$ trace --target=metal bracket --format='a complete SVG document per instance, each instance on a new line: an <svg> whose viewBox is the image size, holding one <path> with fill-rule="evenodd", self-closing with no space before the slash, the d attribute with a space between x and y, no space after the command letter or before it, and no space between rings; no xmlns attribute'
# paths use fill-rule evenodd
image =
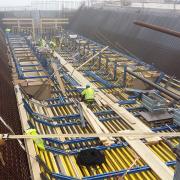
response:
<svg viewBox="0 0 180 180"><path fill-rule="evenodd" d="M8 140L7 139L9 138L9 134L4 134L2 135L2 139Z"/></svg>

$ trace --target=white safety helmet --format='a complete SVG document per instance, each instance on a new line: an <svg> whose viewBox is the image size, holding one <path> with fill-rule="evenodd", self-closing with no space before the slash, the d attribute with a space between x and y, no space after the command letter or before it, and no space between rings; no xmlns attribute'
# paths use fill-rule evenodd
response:
<svg viewBox="0 0 180 180"><path fill-rule="evenodd" d="M86 88L89 88L90 86L89 82L87 85L86 83Z"/></svg>

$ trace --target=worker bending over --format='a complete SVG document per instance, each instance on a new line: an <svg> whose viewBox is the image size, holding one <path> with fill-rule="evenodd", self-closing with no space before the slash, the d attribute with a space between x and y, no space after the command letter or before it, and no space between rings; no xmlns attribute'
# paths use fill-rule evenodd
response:
<svg viewBox="0 0 180 180"><path fill-rule="evenodd" d="M87 103L88 104L92 104L94 101L94 97L95 93L94 89L90 87L90 84L87 84L86 87L87 88L83 90L81 94L81 101L83 101Z"/></svg>

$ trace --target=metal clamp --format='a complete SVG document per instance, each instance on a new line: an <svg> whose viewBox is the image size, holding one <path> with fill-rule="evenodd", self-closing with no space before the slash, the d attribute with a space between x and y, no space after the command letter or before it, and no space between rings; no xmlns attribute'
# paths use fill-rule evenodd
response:
<svg viewBox="0 0 180 180"><path fill-rule="evenodd" d="M9 134L4 134L2 135L2 139L8 140L7 139L9 138Z"/></svg>

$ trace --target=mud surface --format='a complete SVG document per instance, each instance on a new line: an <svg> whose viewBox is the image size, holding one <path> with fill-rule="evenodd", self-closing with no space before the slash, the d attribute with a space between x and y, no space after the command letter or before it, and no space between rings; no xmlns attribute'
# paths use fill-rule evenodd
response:
<svg viewBox="0 0 180 180"><path fill-rule="evenodd" d="M157 25L172 29L173 30L180 31L180 12L177 11L148 9L142 10L144 9L129 8L107 9L84 9L86 8L80 10L72 20L70 24L69 28L74 31L92 39L102 42L105 44L111 44L111 46L117 49L122 49L122 47L128 50L141 59L150 64L154 63L157 68L165 72L170 75L175 74L180 79L180 73L179 69L180 65L180 39L172 36L134 25L132 21L138 20ZM105 40L103 36L107 38Z"/></svg>

